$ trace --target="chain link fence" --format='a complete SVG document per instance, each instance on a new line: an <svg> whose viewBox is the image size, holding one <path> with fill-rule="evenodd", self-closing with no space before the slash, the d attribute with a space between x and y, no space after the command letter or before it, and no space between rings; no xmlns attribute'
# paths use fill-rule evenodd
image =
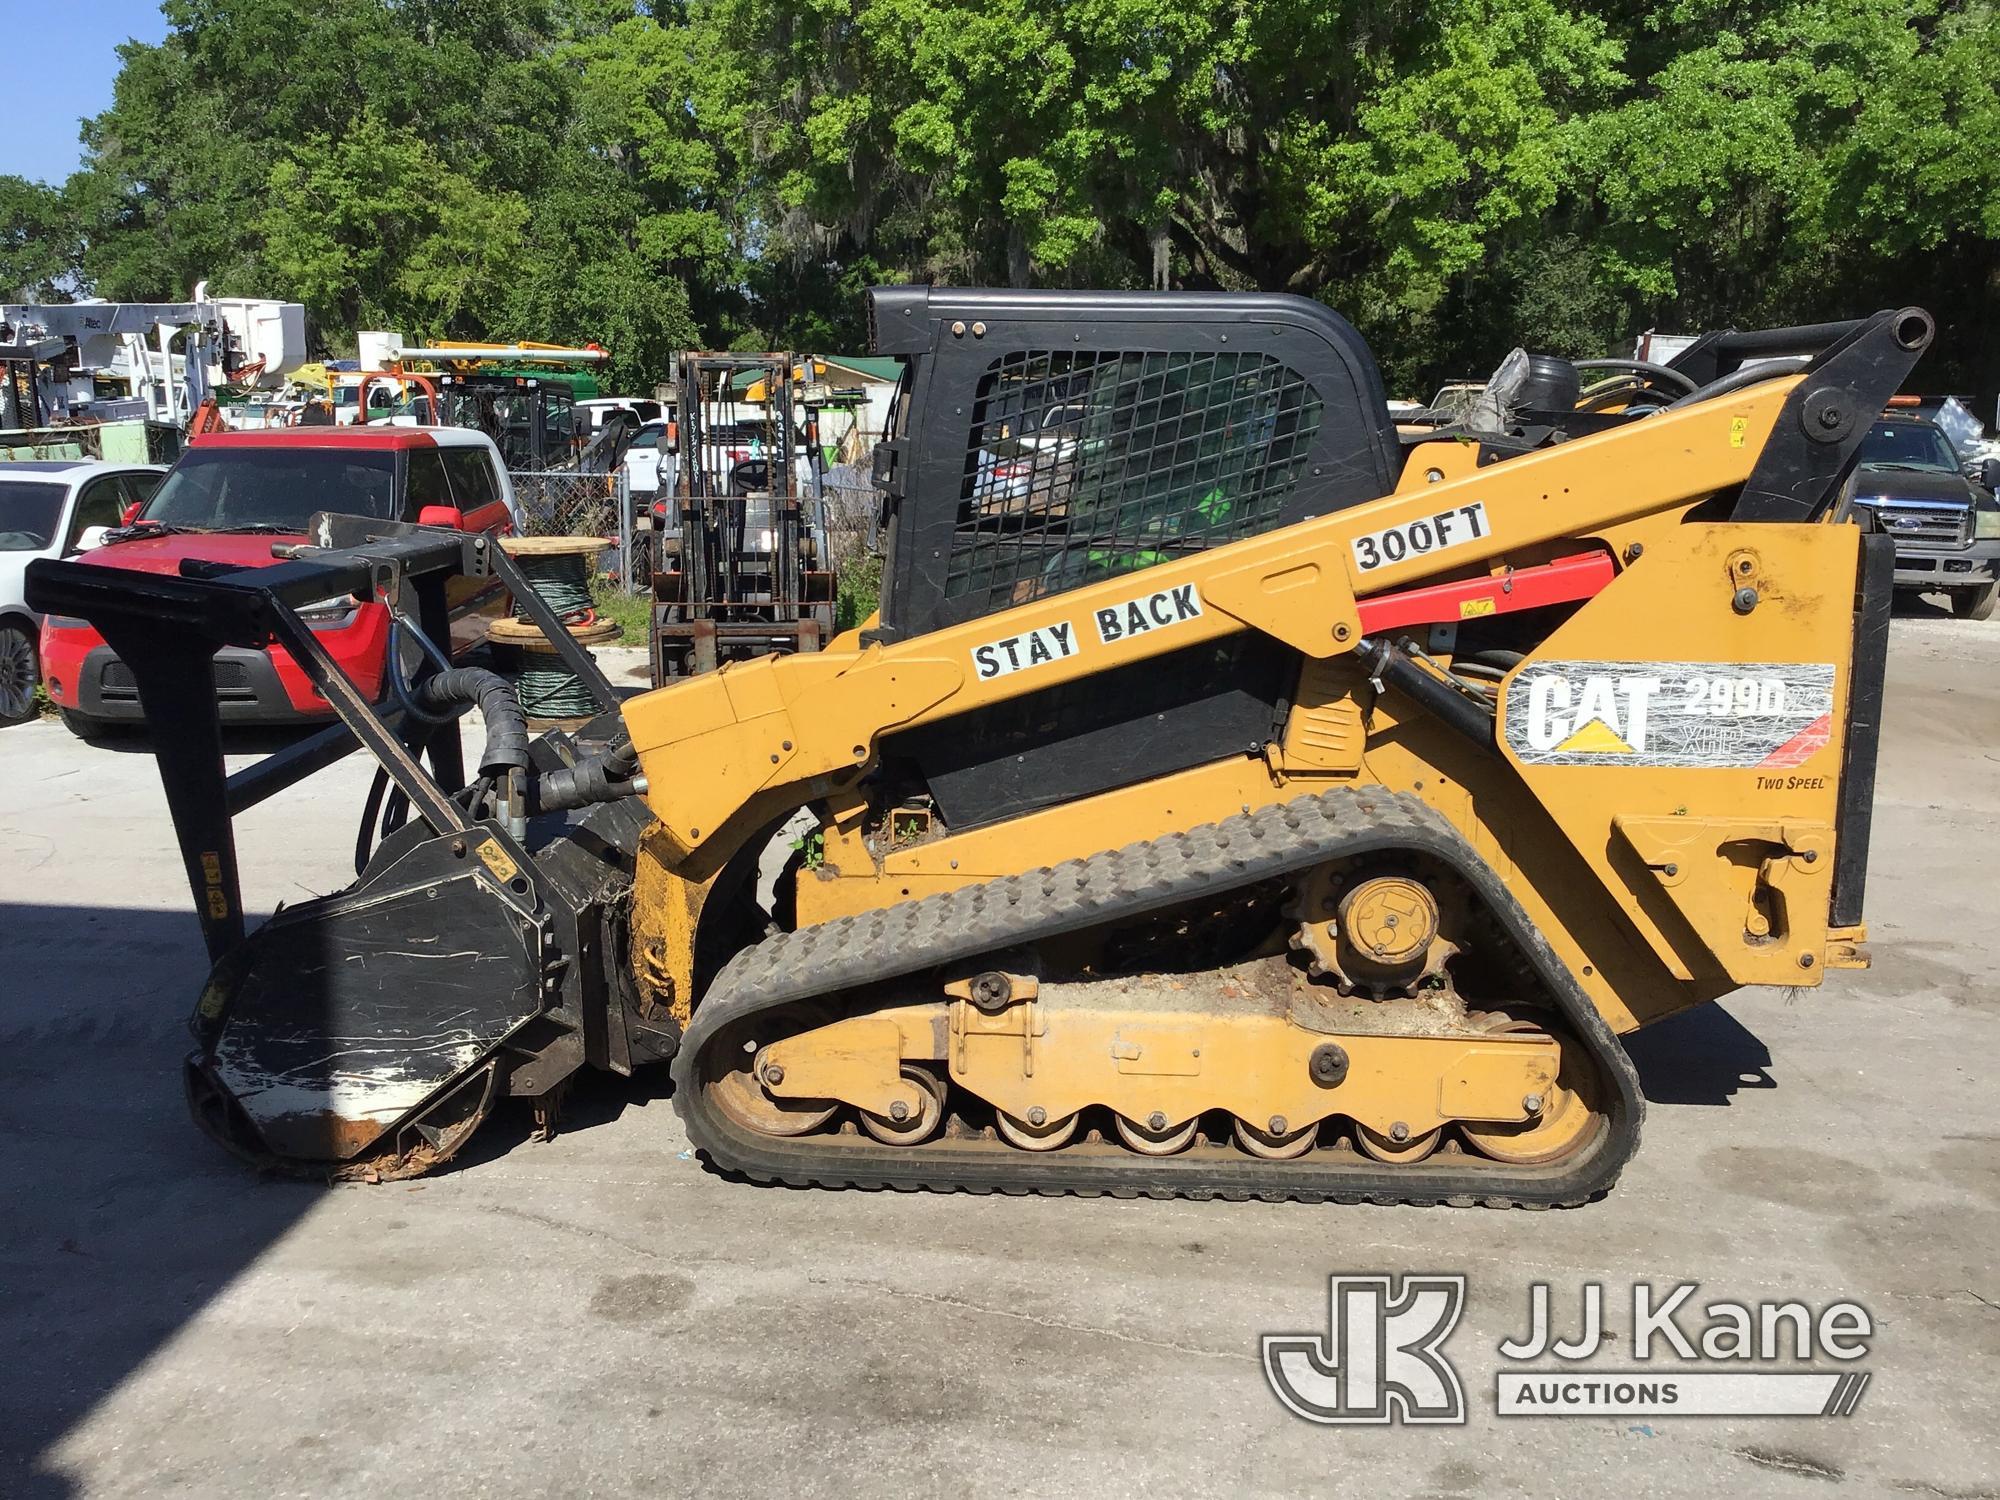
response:
<svg viewBox="0 0 2000 1500"><path fill-rule="evenodd" d="M525 536L596 536L616 541L617 551L601 560L599 567L624 583L627 593L635 591L623 561L631 554L633 503L628 474L622 466L610 473L544 472L511 471L509 477L524 520Z"/></svg>
<svg viewBox="0 0 2000 1500"><path fill-rule="evenodd" d="M622 468L611 473L541 472L511 471L510 479L525 520L525 534L533 536L618 536L623 518L628 512L627 476Z"/></svg>
<svg viewBox="0 0 2000 1500"><path fill-rule="evenodd" d="M880 497L874 487L869 467L861 464L839 464L826 469L823 481L829 549L836 565L843 565L877 549L875 535Z"/></svg>
<svg viewBox="0 0 2000 1500"><path fill-rule="evenodd" d="M850 463L831 466L824 474L825 521L829 554L838 577L836 628L845 629L857 625L878 606L881 578L880 494L874 486L870 463Z"/></svg>

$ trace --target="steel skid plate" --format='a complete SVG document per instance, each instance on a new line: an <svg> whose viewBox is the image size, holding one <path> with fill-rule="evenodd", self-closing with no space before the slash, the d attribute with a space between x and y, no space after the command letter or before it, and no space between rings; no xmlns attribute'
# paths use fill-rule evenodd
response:
<svg viewBox="0 0 2000 1500"><path fill-rule="evenodd" d="M466 836L432 839L345 892L283 910L219 963L203 995L195 1023L204 1045L190 1060L196 1094L204 1083L228 1103L196 1114L235 1149L282 1162L343 1164L369 1152L406 1121L419 1123L434 1106L456 1115L461 1082L481 1072L503 1039L543 1009L544 930L536 888L489 828L473 828Z"/></svg>

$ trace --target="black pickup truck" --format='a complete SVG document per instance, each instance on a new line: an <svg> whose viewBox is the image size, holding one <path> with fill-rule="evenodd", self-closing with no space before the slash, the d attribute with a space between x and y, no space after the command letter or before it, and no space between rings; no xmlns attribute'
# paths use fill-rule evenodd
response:
<svg viewBox="0 0 2000 1500"><path fill-rule="evenodd" d="M1895 538L1895 583L1898 590L1947 594L1955 617L1984 621L1993 614L2000 589L2000 505L1992 491L2000 476L2000 462L1987 460L1978 481L1968 477L1944 431L1924 417L1891 412L1878 419L1861 449L1853 493L1853 510L1860 523Z"/></svg>

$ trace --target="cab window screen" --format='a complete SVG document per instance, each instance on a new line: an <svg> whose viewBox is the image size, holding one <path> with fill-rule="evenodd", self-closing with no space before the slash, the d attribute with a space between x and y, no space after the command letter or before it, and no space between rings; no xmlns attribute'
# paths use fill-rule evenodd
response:
<svg viewBox="0 0 2000 1500"><path fill-rule="evenodd" d="M1023 351L997 359L980 381L963 472L960 503L945 574L943 595L983 613L1269 530L1301 478L1323 415L1320 399L1301 377L1271 356L1257 353L1170 353L1131 351Z"/></svg>

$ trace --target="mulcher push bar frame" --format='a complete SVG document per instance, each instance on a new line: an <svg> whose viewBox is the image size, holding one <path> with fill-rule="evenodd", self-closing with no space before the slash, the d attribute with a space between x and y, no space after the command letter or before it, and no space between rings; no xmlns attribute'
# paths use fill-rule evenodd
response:
<svg viewBox="0 0 2000 1500"><path fill-rule="evenodd" d="M232 818L363 746L373 754L408 799L412 810L439 833L466 829L470 821L451 796L465 783L457 720L435 725L415 724L397 706L372 704L331 658L297 610L343 593L379 600L413 620L429 641L449 642L448 580L454 576L498 578L604 710L616 709L619 697L593 659L490 536L321 513L306 528L320 545L275 548L285 560L268 567L237 569L190 558L177 578L46 559L32 563L27 571L27 598L36 610L89 620L133 673L211 960L218 960L245 937ZM262 648L275 642L285 648L338 716L338 722L229 776L210 660L223 646ZM437 669L426 659L417 677Z"/></svg>

